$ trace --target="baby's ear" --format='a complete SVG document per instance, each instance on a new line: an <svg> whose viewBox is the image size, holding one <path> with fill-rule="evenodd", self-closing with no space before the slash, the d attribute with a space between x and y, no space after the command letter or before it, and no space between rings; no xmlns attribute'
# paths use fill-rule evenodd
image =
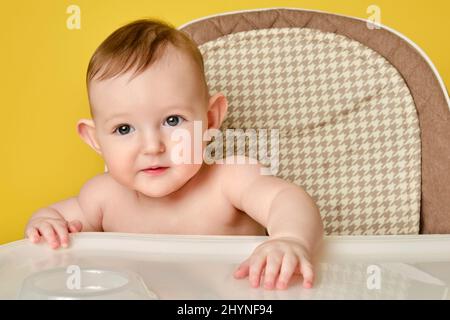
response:
<svg viewBox="0 0 450 320"><path fill-rule="evenodd" d="M223 93L220 92L215 94L209 99L208 114L208 129L214 128L215 129L219 129L222 123L225 118L227 112L228 104L227 100Z"/></svg>
<svg viewBox="0 0 450 320"><path fill-rule="evenodd" d="M89 119L82 119L78 121L77 126L77 131L80 136L84 142L85 142L98 153L101 155L101 150L99 145L97 139L95 132L95 125L93 120Z"/></svg>

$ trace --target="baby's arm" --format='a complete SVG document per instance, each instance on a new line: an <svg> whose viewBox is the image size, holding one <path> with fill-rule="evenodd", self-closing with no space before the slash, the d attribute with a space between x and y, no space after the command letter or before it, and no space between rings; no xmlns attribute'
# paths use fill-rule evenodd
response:
<svg viewBox="0 0 450 320"><path fill-rule="evenodd" d="M83 185L78 196L67 199L56 203L48 207L37 210L30 219L26 227L25 234L33 243L38 243L43 238L54 250L60 246L67 247L69 243L69 238L68 233L73 233L83 231L102 231L102 214L101 210L102 190L105 186L105 180L102 174L93 178Z"/></svg>
<svg viewBox="0 0 450 320"><path fill-rule="evenodd" d="M322 239L323 233L323 226L319 211L313 200L303 189L296 185L274 176L261 175L260 170L262 166L258 164L235 164L225 166L223 181L223 192L235 207L243 211L268 229L270 239L258 247L252 256L241 265L235 274L238 278L248 275L252 286L259 286L261 272L265 268L265 287L270 289L275 286L275 281L278 275L277 288L284 289L296 269L303 275L305 287L311 287L313 282L313 272L311 256Z"/></svg>

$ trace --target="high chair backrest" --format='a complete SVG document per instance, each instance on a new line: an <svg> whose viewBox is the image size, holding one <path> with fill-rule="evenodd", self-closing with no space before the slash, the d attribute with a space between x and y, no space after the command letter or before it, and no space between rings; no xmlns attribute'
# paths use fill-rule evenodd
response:
<svg viewBox="0 0 450 320"><path fill-rule="evenodd" d="M180 27L198 44L204 59L207 79L210 92L223 92L229 100L229 111L221 129L243 129L248 138L247 142L269 140L272 160L276 160L276 137L279 138L279 164L275 169L275 174L301 186L315 199L320 209L327 234L375 235L386 234L450 233L450 131L449 98L442 81L428 58L414 43L388 28L371 25L360 19L304 10L275 8L222 14L193 21ZM273 166L273 161L259 153L258 158L264 164ZM235 149L225 150L225 154L236 153ZM254 156L246 148L246 155Z"/></svg>

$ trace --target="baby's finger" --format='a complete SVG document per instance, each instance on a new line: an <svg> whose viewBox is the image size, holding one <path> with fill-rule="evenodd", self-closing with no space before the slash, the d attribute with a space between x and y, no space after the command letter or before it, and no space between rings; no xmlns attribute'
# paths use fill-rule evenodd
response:
<svg viewBox="0 0 450 320"><path fill-rule="evenodd" d="M307 260L303 259L301 262L301 271L303 278L303 286L306 288L312 288L314 279L314 276L313 267Z"/></svg>
<svg viewBox="0 0 450 320"><path fill-rule="evenodd" d="M26 234L29 239L32 243L38 243L40 239L40 236L38 230L34 227L29 227L31 228L27 229Z"/></svg>
<svg viewBox="0 0 450 320"><path fill-rule="evenodd" d="M60 241L61 246L65 248L68 247L69 240L68 233L68 224L66 223L64 224L54 224L53 227Z"/></svg>
<svg viewBox="0 0 450 320"><path fill-rule="evenodd" d="M250 258L249 276L249 280L253 288L254 287L259 287L260 283L261 274L262 270L265 266L266 262L266 256L264 255L255 255Z"/></svg>
<svg viewBox="0 0 450 320"><path fill-rule="evenodd" d="M58 247L59 247L59 242L56 234L52 226L48 223L42 223L39 227L39 231L52 248L55 249Z"/></svg>
<svg viewBox="0 0 450 320"><path fill-rule="evenodd" d="M76 233L81 231L82 229L82 223L78 220L74 220L70 222L69 223L69 231L72 233Z"/></svg>
<svg viewBox="0 0 450 320"><path fill-rule="evenodd" d="M246 277L249 273L249 271L250 259L248 258L243 262L241 263L239 267L235 270L234 274L235 278L239 278L238 279Z"/></svg>
<svg viewBox="0 0 450 320"><path fill-rule="evenodd" d="M282 264L276 287L279 289L286 289L289 282L297 267L299 266L298 259L296 256L286 254L283 258Z"/></svg>
<svg viewBox="0 0 450 320"><path fill-rule="evenodd" d="M273 289L275 285L275 280L279 273L281 266L283 258L284 257L280 254L273 254L267 256L267 262L265 267L264 286L265 289Z"/></svg>

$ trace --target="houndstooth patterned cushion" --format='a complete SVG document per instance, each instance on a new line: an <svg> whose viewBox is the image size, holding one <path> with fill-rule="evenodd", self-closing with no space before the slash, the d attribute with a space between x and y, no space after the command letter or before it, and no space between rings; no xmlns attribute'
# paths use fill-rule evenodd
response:
<svg viewBox="0 0 450 320"><path fill-rule="evenodd" d="M199 47L204 57L207 80L211 92L222 92L228 97L229 105L228 115L221 128L256 129L279 130L279 167L277 175L302 187L315 199L320 209L327 234L352 235L391 234L415 234L419 233L421 171L420 132L415 106L408 88L395 68L379 54L357 42L343 36L305 28L274 28L234 33L203 44ZM262 163L268 165L268 159L258 158ZM237 151L225 150L226 154Z"/></svg>

